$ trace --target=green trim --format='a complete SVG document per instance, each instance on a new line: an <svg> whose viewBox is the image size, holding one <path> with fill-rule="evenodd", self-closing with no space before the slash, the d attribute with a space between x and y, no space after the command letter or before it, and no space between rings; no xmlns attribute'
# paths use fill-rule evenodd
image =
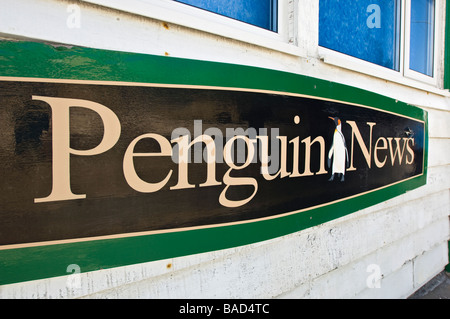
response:
<svg viewBox="0 0 450 319"><path fill-rule="evenodd" d="M273 70L237 65L185 59L92 49L75 47L69 50L64 47L57 48L39 43L29 42L12 42L2 41L0 45L0 76L43 78L68 79L100 81L119 81L126 82L200 85L256 89L296 93L327 98L375 107L381 109L423 120L423 114L420 108L405 108L405 104L378 94L328 81L321 80L305 76Z"/></svg>
<svg viewBox="0 0 450 319"><path fill-rule="evenodd" d="M52 277L68 275L67 266L74 263L79 265L82 272L86 272L218 250L245 245L278 237L322 224L384 201L426 184L427 175L428 125L427 113L421 109L374 93L336 83L290 73L244 66L201 61L81 48L61 49L38 43L0 41L0 76L135 82L198 85L245 88L296 93L320 97L369 106L411 117L425 122L425 147L424 175L344 201L292 215L257 222L213 228L126 238L6 250L0 251L0 285Z"/></svg>
<svg viewBox="0 0 450 319"><path fill-rule="evenodd" d="M426 182L424 177L419 177L412 180L365 195L335 204L306 212L281 218L254 223L175 233L88 242L11 250L0 251L0 265L1 273L0 284L6 284L24 281L67 275L66 269L69 264L77 263L80 267L82 272L87 272L183 256L235 247L271 239L312 227L346 215L402 194L417 187L421 186Z"/></svg>

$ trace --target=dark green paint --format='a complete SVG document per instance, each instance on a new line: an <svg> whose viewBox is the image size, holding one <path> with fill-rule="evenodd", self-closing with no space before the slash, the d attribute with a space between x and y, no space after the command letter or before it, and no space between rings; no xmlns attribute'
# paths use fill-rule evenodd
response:
<svg viewBox="0 0 450 319"><path fill-rule="evenodd" d="M336 83L299 75L266 69L219 63L81 48L57 48L39 43L2 41L0 45L0 76L90 80L199 85L245 88L297 93L370 106L425 121L427 128L427 113L419 108L370 92ZM271 239L318 225L349 214L384 201L426 184L428 133L426 128L424 171L423 175L373 192L330 205L275 219L229 226L145 236L17 249L0 251L0 285L52 277L68 275L67 266L71 264L79 265L82 272L86 272L224 249Z"/></svg>

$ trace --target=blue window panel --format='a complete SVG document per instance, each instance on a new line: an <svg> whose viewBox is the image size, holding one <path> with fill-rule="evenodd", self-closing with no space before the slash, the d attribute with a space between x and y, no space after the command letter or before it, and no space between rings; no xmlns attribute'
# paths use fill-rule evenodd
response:
<svg viewBox="0 0 450 319"><path fill-rule="evenodd" d="M174 0L176 1L222 15L231 18L253 25L275 32L277 31L277 0Z"/></svg>
<svg viewBox="0 0 450 319"><path fill-rule="evenodd" d="M434 23L435 7L434 0L411 0L411 13L410 36L410 69L425 74L429 76L433 76L433 66L434 44Z"/></svg>
<svg viewBox="0 0 450 319"><path fill-rule="evenodd" d="M323 47L343 53L387 68L399 71L400 57L400 0L357 0L353 1L343 0L319 0L319 45Z"/></svg>

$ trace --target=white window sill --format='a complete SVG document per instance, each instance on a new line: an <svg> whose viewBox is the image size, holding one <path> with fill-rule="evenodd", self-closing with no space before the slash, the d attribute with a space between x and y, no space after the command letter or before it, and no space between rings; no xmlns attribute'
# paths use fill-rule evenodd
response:
<svg viewBox="0 0 450 319"><path fill-rule="evenodd" d="M385 80L431 93L447 97L450 97L450 92L447 90L440 89L435 86L416 80L404 76L399 72L382 67L375 64L352 57L329 49L323 47L319 47L319 58L328 64L353 71L375 77Z"/></svg>
<svg viewBox="0 0 450 319"><path fill-rule="evenodd" d="M82 0L86 2L142 16L185 27L198 30L262 47L296 56L302 56L302 52L299 47L288 43L288 31L287 22L283 17L283 11L279 15L280 22L279 29L279 33L273 32L238 21L193 7L167 0ZM284 11L288 9L283 7Z"/></svg>

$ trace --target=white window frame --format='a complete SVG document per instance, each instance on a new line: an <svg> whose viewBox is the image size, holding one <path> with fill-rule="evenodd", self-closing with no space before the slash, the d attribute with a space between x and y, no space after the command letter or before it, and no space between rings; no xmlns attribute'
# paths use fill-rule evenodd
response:
<svg viewBox="0 0 450 319"><path fill-rule="evenodd" d="M326 63L361 73L366 74L390 81L440 94L443 93L441 89L437 88L438 80L443 75L439 70L440 53L442 48L441 33L442 24L441 23L441 16L442 0L435 0L435 15L434 46L433 77L428 76L412 70L409 68L410 22L410 10L411 0L401 0L400 37L400 52L399 71L393 70L352 56L320 46L318 47L319 57Z"/></svg>
<svg viewBox="0 0 450 319"><path fill-rule="evenodd" d="M289 12L289 6L288 1L282 0L278 0L277 25L278 25L277 32L270 31L250 24L198 8L170 0L82 0L82 1L122 11L131 13L190 28L263 47L297 56L302 55L299 47L290 43L292 36L289 29L290 19L295 19Z"/></svg>
<svg viewBox="0 0 450 319"><path fill-rule="evenodd" d="M410 38L411 34L410 30L411 24L411 0L407 0L405 6L405 39L405 59L404 72L405 76L416 80L436 86L437 85L438 71L438 64L439 58L438 51L440 50L440 46L438 45L439 33L440 28L441 30L440 19L440 11L441 5L440 0L435 0L434 23L434 30L433 67L433 77L428 76L419 72L410 69Z"/></svg>

